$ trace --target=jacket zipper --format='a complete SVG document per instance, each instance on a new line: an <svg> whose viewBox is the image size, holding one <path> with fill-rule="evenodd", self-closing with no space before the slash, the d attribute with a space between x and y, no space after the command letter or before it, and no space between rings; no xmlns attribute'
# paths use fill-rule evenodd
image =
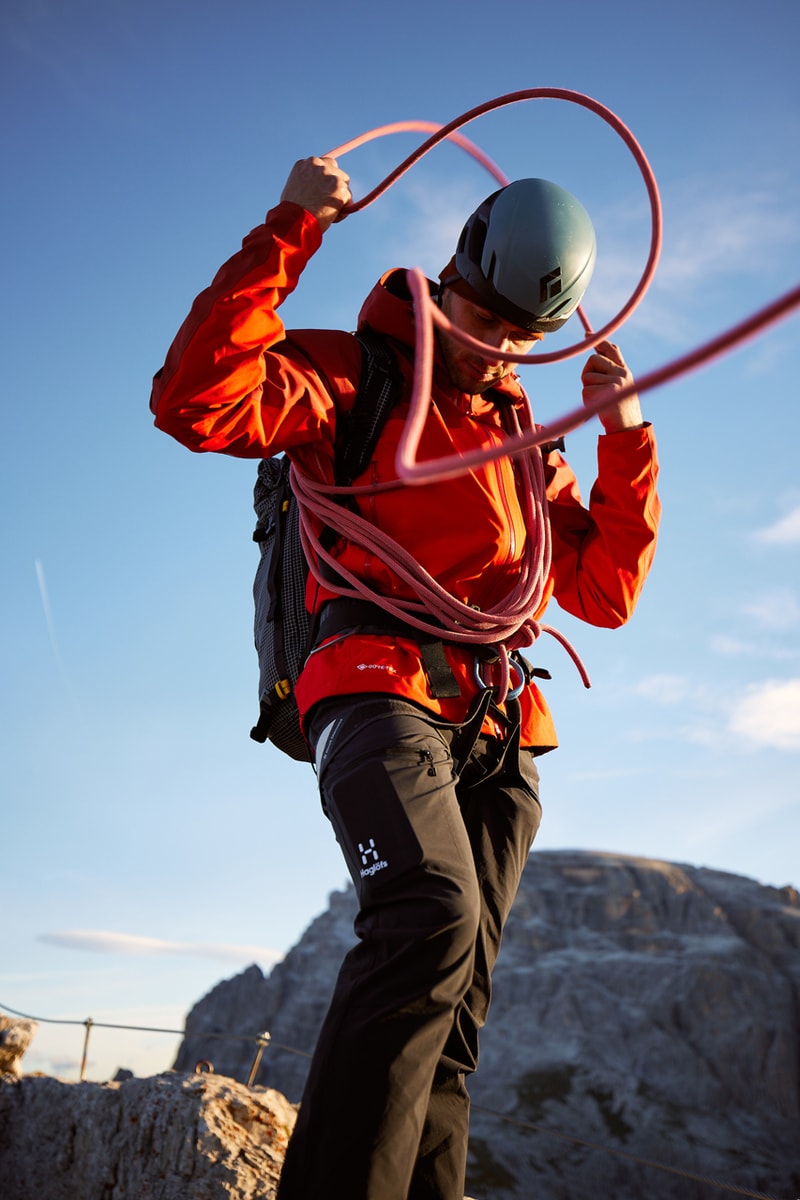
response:
<svg viewBox="0 0 800 1200"><path fill-rule="evenodd" d="M502 504L508 531L509 545L506 562L513 562L516 556L517 546L517 541L512 509L503 479L502 460L495 460L494 467L499 497ZM513 478L516 478L513 466L511 468Z"/></svg>

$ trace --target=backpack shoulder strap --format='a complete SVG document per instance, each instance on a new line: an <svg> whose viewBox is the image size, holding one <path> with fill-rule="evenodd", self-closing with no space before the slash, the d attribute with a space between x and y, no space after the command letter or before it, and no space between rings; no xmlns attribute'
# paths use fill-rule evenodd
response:
<svg viewBox="0 0 800 1200"><path fill-rule="evenodd" d="M254 495L257 525L253 540L261 544L262 553L254 584L255 636L261 674L260 716L250 735L257 742L272 740L277 747L298 760L308 759L292 689L315 640L317 621L305 608L305 583L307 567L299 531L297 502L291 488L288 457L284 455L260 461ZM359 383L351 412L338 418L334 477L340 486L348 486L366 469L388 415L403 393L403 378L392 350L384 338L368 330L357 333L361 346L362 363Z"/></svg>
<svg viewBox="0 0 800 1200"><path fill-rule="evenodd" d="M335 477L337 485L348 487L365 470L371 459L377 440L392 409L401 399L403 392L403 377L394 354L385 337L367 328L359 331L355 335L361 344L362 366L358 391L351 411L342 418L337 438Z"/></svg>

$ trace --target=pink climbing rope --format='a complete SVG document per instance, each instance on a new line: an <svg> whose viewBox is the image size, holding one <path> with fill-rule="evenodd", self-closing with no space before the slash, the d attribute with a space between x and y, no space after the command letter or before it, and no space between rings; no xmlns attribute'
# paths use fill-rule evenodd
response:
<svg viewBox="0 0 800 1200"><path fill-rule="evenodd" d="M421 272L413 268L407 275L415 306L416 344L414 379L409 415L398 448L396 463L397 476L404 484L421 484L451 478L503 456L523 455L536 447L564 436L604 410L614 406L630 395L642 393L664 384L709 362L751 338L800 307L800 285L733 327L684 355L638 378L625 388L603 390L590 403L582 405L552 422L507 439L502 446L418 463L415 458L429 401L433 358L433 324L438 324L454 337L477 350L482 346L449 322L442 312L430 302L427 284ZM527 361L524 356L504 352L503 357L509 361Z"/></svg>
<svg viewBox="0 0 800 1200"><path fill-rule="evenodd" d="M550 528L542 457L536 448L565 434L631 394L644 392L690 371L724 353L800 306L800 286L714 339L621 390L605 389L591 402L538 429L529 406L522 409L522 422L512 408L512 427L496 447L419 463L416 456L430 403L435 325L489 359L496 357L497 349L475 340L451 324L431 300L424 274L415 268L407 276L414 304L416 344L411 406L396 456L397 479L381 485L343 488L316 482L291 465L292 485L299 503L301 535L310 570L320 585L342 596L369 600L408 625L439 636L444 628L447 640L468 645L495 645L501 658L496 694L501 704L509 691L511 666L508 654L534 642L544 631L557 639L571 656L587 688L590 678L576 651L558 631L535 620L545 601L551 561ZM355 495L450 478L505 456L514 457L528 536L517 580L509 595L494 609L480 612L454 598L400 545L337 501L341 495ZM634 156L646 186L651 210L651 245L642 276L621 311L596 334L580 306L578 311L587 339L559 351L530 355L503 353L504 360L533 365L556 362L588 351L620 327L641 301L654 276L661 249L662 227L660 199L652 170L634 135L609 109L581 93L561 89L540 88L514 92L482 104L445 125L416 121L399 122L371 130L329 152L334 159L377 137L406 130L435 132L366 196L342 209L340 220L369 206L433 147L448 138L469 152L504 186L509 180L481 150L456 131L472 120L504 105L540 98L563 100L583 106L601 117L619 134ZM314 520L387 560L414 598L390 598L378 593L346 569L321 544L314 531ZM346 584L334 588L323 574L322 563L332 567Z"/></svg>
<svg viewBox="0 0 800 1200"><path fill-rule="evenodd" d="M651 244L643 273L629 299L617 315L597 332L593 332L584 312L580 307L577 311L588 337L583 341L557 351L524 357L516 361L534 364L554 363L583 353L608 337L627 320L641 301L654 276L661 251L662 235L662 216L659 192L653 171L639 143L629 128L610 109L584 94L567 89L551 88L534 88L509 93L479 105L441 127L391 172L363 198L344 207L339 215L339 220L364 209L376 200L426 154L447 137L472 153L473 145L456 133L462 126L498 108L534 99L552 99L569 102L588 109L600 117L619 135L634 157L646 187L651 209ZM335 158L364 143L386 134L422 126L429 127L429 123L400 122L371 130L329 152L327 156ZM505 185L509 180L492 163L490 169L501 184ZM484 156L479 150L476 156Z"/></svg>
<svg viewBox="0 0 800 1200"><path fill-rule="evenodd" d="M528 535L517 579L510 593L494 608L480 611L460 601L440 585L403 547L356 513L342 507L335 499L336 494L351 493L354 489L331 488L311 479L291 464L291 482L299 505L301 537L311 572L320 585L344 597L370 600L394 617L419 630L439 637L444 629L448 641L469 645L495 645L499 655L497 691L501 701L507 694L510 678L509 652L531 645L544 631L555 637L570 654L587 688L590 684L588 674L576 651L559 632L536 621L536 614L544 605L551 564L551 541L542 455L525 454L518 465L519 491L522 499L523 519ZM314 532L312 517L392 565L392 570L407 587L414 598L388 597L375 591L324 548ZM331 567L346 584L333 587L323 565ZM517 416L512 408L513 433L522 433Z"/></svg>
<svg viewBox="0 0 800 1200"><path fill-rule="evenodd" d="M800 307L800 288L795 288L740 323L683 356L643 376L624 391L600 393L591 404L583 406L548 424L509 440L504 446L464 456L430 461L423 466L414 462L431 375L433 323L487 358L496 357L497 350L471 338L452 325L431 301L420 271L409 271L409 282L414 293L417 344L415 386L408 426L398 449L397 468L400 483L426 482L448 478L505 455L517 455L566 434L634 392L642 393L684 375L736 347ZM587 351L612 334L635 310L652 282L660 255L662 238L662 213L657 183L645 153L628 127L610 109L588 96L570 89L534 88L513 92L485 102L440 127L428 121L404 121L371 129L328 153L334 159L376 138L398 131L436 131L365 196L342 208L340 220L369 206L442 140L449 139L468 151L504 186L509 178L474 144L457 132L462 126L499 107L535 99L553 99L574 103L598 115L619 135L635 159L647 191L651 210L651 242L646 264L637 286L619 313L599 331L594 333L581 307L577 312L589 337L560 351L523 355L503 352L505 360L533 366L559 361Z"/></svg>
<svg viewBox="0 0 800 1200"><path fill-rule="evenodd" d="M445 628L449 640L464 644L497 646L500 663L496 691L501 703L509 691L511 666L508 653L534 642L544 631L555 637L572 657L587 688L590 684L586 669L570 643L557 631L536 621L536 614L544 607L551 563L550 529L542 457L538 454L523 454L516 466L525 524L529 532L515 585L496 609L481 613L454 598L398 544L336 501L337 496L368 489L328 487L315 482L292 466L292 484L299 503L301 534L310 569L320 585L331 586L323 576L322 563L332 567L346 583L335 588L339 595L370 600L410 626L437 635ZM327 157L337 158L376 137L403 131L432 131L432 136L363 200L347 205L339 219L369 205L437 143L448 138L472 154L504 187L509 181L499 168L457 130L462 125L493 108L521 100L543 97L572 100L579 95L548 89L536 89L490 102L443 127L428 122L408 121L386 125L363 134L331 151ZM378 594L334 559L315 536L313 519L388 560L414 599L389 598ZM413 271L417 347L413 401L407 429L414 455L424 426L430 389L433 353L433 316L420 298L421 273ZM603 338L632 310L652 278L660 247L661 217L657 189L643 153L624 125L620 130L640 162L651 199L653 230L650 258L637 290L621 316L595 335L582 309L577 310L589 339L577 346L549 355L538 355L534 362L551 361L584 352ZM514 412L508 437L515 442L535 435L532 412L524 409L525 431ZM617 117L582 96L579 101L602 111L601 115L619 128ZM494 348L466 339L489 356L496 354ZM496 457L504 455L506 440L500 439ZM400 476L394 486L401 486L406 478ZM407 474L414 479L414 463Z"/></svg>
<svg viewBox="0 0 800 1200"><path fill-rule="evenodd" d="M427 132L437 135L412 155L414 163L427 152L426 147L431 148L445 137L464 149L493 175L501 186L505 186L511 181L485 152L473 142L457 132L457 126L461 121L444 131L444 127L435 122L422 120L407 120L384 125L363 133L329 152L325 157L337 158L377 138L400 132ZM366 207L390 186L389 177L360 202L348 204L340 214L338 220ZM400 175L393 172L392 182ZM410 159L406 170L413 164Z"/></svg>

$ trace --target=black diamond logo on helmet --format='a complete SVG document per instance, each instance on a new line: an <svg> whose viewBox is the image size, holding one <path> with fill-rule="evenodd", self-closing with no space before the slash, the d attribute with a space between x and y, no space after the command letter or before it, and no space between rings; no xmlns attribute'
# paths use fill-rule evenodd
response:
<svg viewBox="0 0 800 1200"><path fill-rule="evenodd" d="M540 303L545 303L555 298L561 293L562 285L561 268L559 267L540 278Z"/></svg>

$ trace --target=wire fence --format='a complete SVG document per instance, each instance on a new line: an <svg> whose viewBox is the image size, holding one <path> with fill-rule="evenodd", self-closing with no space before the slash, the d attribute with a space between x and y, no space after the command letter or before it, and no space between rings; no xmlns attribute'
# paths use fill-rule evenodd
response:
<svg viewBox="0 0 800 1200"><path fill-rule="evenodd" d="M85 1031L79 1075L80 1082L85 1080L91 1031L96 1028L171 1035L183 1038L212 1039L254 1043L255 1050L246 1085L252 1089L266 1048L270 1046L307 1059L313 1057L310 1053L283 1043L273 1041L269 1032L264 1031L253 1034L238 1034L208 1031L177 1030L157 1027L118 1024L95 1021L90 1017L83 1019L57 1019L34 1016L16 1010L0 1003L0 1015L4 1012L18 1018L44 1024L84 1027ZM502 1112L472 1103L471 1109L511 1126L537 1134L551 1137L579 1146L604 1153L653 1170L675 1176L731 1194L746 1197L750 1200L780 1200L771 1194L755 1191L632 1153L619 1148L581 1138L550 1127L523 1120ZM196 1073L213 1072L213 1065L207 1060L199 1060L194 1068Z"/></svg>
<svg viewBox="0 0 800 1200"><path fill-rule="evenodd" d="M92 1029L107 1029L164 1034L185 1038L193 1037L254 1043L256 1047L254 1059L248 1077L247 1086L252 1087L266 1047L270 1044L289 1053L311 1059L311 1054L278 1042L273 1042L269 1033L265 1031L249 1035L207 1031L178 1030L156 1027L109 1023L97 1021L90 1017L83 1019L57 1019L34 1016L20 1012L6 1005L0 1004L0 1010L19 1018L45 1024L84 1027L85 1031L79 1074L79 1081L85 1081L90 1037Z"/></svg>

